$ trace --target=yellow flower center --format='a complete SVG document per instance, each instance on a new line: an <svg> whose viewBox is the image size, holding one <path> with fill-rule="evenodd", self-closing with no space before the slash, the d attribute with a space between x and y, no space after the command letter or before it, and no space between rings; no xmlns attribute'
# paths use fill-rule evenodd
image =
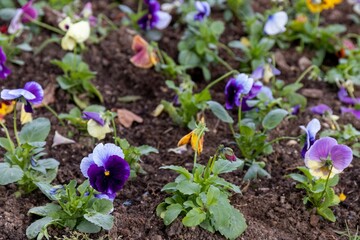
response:
<svg viewBox="0 0 360 240"><path fill-rule="evenodd" d="M110 170L109 172L108 170L104 172L105 177L106 176L109 176L110 174Z"/></svg>

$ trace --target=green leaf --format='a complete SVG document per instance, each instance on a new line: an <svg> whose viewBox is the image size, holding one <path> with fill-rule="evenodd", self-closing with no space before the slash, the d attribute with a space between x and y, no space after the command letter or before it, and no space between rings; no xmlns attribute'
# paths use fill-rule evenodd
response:
<svg viewBox="0 0 360 240"><path fill-rule="evenodd" d="M94 202L93 207L93 208L96 212L104 214L109 214L113 208L113 204L110 200L104 199L98 199Z"/></svg>
<svg viewBox="0 0 360 240"><path fill-rule="evenodd" d="M45 217L46 216L50 216L51 213L54 213L62 209L61 208L59 205L51 203L49 203L44 206L36 207L31 208L28 212L28 214L33 214Z"/></svg>
<svg viewBox="0 0 360 240"><path fill-rule="evenodd" d="M13 142L11 141L9 141L9 139L1 137L0 140L0 147L4 148L6 151L11 152L14 147L15 147Z"/></svg>
<svg viewBox="0 0 360 240"><path fill-rule="evenodd" d="M9 21L14 17L16 13L16 9L12 8L2 8L4 9L0 9L0 18L5 21Z"/></svg>
<svg viewBox="0 0 360 240"><path fill-rule="evenodd" d="M18 166L16 165L10 166L10 164L6 163L0 163L0 185L7 185L7 184L19 181L23 176L24 174L23 170Z"/></svg>
<svg viewBox="0 0 360 240"><path fill-rule="evenodd" d="M162 169L168 169L173 170L179 173L180 174L184 175L187 179L191 179L192 178L192 174L186 169L182 167L173 165L169 165L171 166L164 166L159 168Z"/></svg>
<svg viewBox="0 0 360 240"><path fill-rule="evenodd" d="M179 56L179 63L184 66L195 67L199 65L200 61L199 57L193 52L188 50L181 50Z"/></svg>
<svg viewBox="0 0 360 240"><path fill-rule="evenodd" d="M262 122L262 126L266 129L269 130L273 129L278 125L282 122L281 121L285 118L285 116L289 114L288 111L287 111L283 109L273 109L275 110L271 110L265 117Z"/></svg>
<svg viewBox="0 0 360 240"><path fill-rule="evenodd" d="M24 43L18 45L15 47L23 51L27 51L29 52L33 50L31 46L27 43L24 42Z"/></svg>
<svg viewBox="0 0 360 240"><path fill-rule="evenodd" d="M96 233L100 231L101 229L101 227L96 225L92 223L87 220L84 219L84 220L79 223L76 227L76 229L82 232L87 233Z"/></svg>
<svg viewBox="0 0 360 240"><path fill-rule="evenodd" d="M299 174L297 174L293 173L295 174L290 174L287 176L298 182L303 183L304 183L304 184L308 182L308 180L306 176Z"/></svg>
<svg viewBox="0 0 360 240"><path fill-rule="evenodd" d="M269 178L271 177L269 173L258 165L257 163L253 163L246 173L243 179L245 181L255 179L259 177L265 177Z"/></svg>
<svg viewBox="0 0 360 240"><path fill-rule="evenodd" d="M85 219L94 224L101 227L106 230L110 230L111 229L113 225L113 221L114 217L108 214L96 213L88 213L84 215L84 217Z"/></svg>
<svg viewBox="0 0 360 240"><path fill-rule="evenodd" d="M216 117L220 119L222 121L226 123L230 123L231 124L235 122L225 109L222 105L217 102L213 101L208 101L207 103L210 109Z"/></svg>
<svg viewBox="0 0 360 240"><path fill-rule="evenodd" d="M183 208L180 204L176 203L178 204L172 204L168 206L165 212L163 217L165 226L170 224L176 219L183 209Z"/></svg>
<svg viewBox="0 0 360 240"><path fill-rule="evenodd" d="M225 28L225 26L223 22L221 21L215 21L211 24L210 28L212 32L216 35L220 35L224 32Z"/></svg>
<svg viewBox="0 0 360 240"><path fill-rule="evenodd" d="M326 208L317 208L317 214L318 214L328 220L332 222L335 222L336 220L336 218L334 214L330 208L324 207Z"/></svg>
<svg viewBox="0 0 360 240"><path fill-rule="evenodd" d="M206 204L208 208L210 206L216 204L217 204L219 196L220 196L220 190L216 187L211 185L208 190L207 194L206 195L206 202L207 200Z"/></svg>
<svg viewBox="0 0 360 240"><path fill-rule="evenodd" d="M30 239L36 238L37 236L40 232L45 230L47 226L51 224L53 220L51 217L45 217L38 220L37 220L30 225L26 230L26 236Z"/></svg>
<svg viewBox="0 0 360 240"><path fill-rule="evenodd" d="M37 142L41 142L45 141L50 131L50 122L48 119L44 118L38 118L24 125L19 134L20 143L22 144L26 143Z"/></svg>
<svg viewBox="0 0 360 240"><path fill-rule="evenodd" d="M219 174L231 172L243 167L244 163L244 161L240 160L235 161L231 161L223 159L220 159L216 161L213 168L213 172L215 175L219 175Z"/></svg>
<svg viewBox="0 0 360 240"><path fill-rule="evenodd" d="M186 195L199 194L201 190L201 185L198 184L190 181L188 181L184 180L186 181L182 181L177 185L177 189L182 193Z"/></svg>
<svg viewBox="0 0 360 240"><path fill-rule="evenodd" d="M155 148L151 146L145 145L143 145L136 148L140 151L141 156L142 155L147 155L153 153L159 153L158 149Z"/></svg>
<svg viewBox="0 0 360 240"><path fill-rule="evenodd" d="M164 202L163 202L159 204L156 209L156 215L159 217L161 217L162 213L164 213L166 210L166 206L167 208L168 204Z"/></svg>
<svg viewBox="0 0 360 240"><path fill-rule="evenodd" d="M206 213L204 212L199 208L192 208L194 209L190 210L182 220L182 222L185 226L189 227L193 227L198 225L205 220L206 216Z"/></svg>

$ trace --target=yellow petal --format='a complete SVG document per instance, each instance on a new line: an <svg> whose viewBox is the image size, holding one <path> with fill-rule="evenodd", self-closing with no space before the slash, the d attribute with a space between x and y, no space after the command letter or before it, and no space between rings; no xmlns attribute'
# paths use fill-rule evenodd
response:
<svg viewBox="0 0 360 240"><path fill-rule="evenodd" d="M61 48L62 46L63 50L67 50L71 51L75 48L76 44L75 40L69 37L67 33L62 39L61 44Z"/></svg>
<svg viewBox="0 0 360 240"><path fill-rule="evenodd" d="M192 137L193 132L191 132L187 134L181 138L177 145L180 146L184 145L189 143Z"/></svg>
<svg viewBox="0 0 360 240"><path fill-rule="evenodd" d="M199 138L197 134L193 133L191 139L191 145L194 151L197 151L198 155L199 154L201 153L203 149L203 145L204 137Z"/></svg>
<svg viewBox="0 0 360 240"><path fill-rule="evenodd" d="M32 114L25 111L24 105L22 105L20 119L22 125L26 123L31 122L33 120L32 115Z"/></svg>
<svg viewBox="0 0 360 240"><path fill-rule="evenodd" d="M67 33L67 35L78 43L82 43L86 41L89 38L90 34L90 25L88 21L81 21L71 25Z"/></svg>
<svg viewBox="0 0 360 240"><path fill-rule="evenodd" d="M99 125L98 123L91 119L87 122L87 130L90 136L97 138L99 140L101 140L105 138L106 134L112 132L111 127L110 129L108 121L104 126Z"/></svg>

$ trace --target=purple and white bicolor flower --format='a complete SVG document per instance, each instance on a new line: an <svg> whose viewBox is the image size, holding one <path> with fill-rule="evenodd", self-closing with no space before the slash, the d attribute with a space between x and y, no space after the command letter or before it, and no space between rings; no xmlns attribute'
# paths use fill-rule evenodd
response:
<svg viewBox="0 0 360 240"><path fill-rule="evenodd" d="M13 100L24 101L25 106L24 104L25 110L26 112L31 113L32 111L32 104L36 105L41 103L44 97L44 93L43 89L40 84L34 81L32 81L25 84L24 88L9 90L11 89L3 89L1 92L1 99L11 101L9 100Z"/></svg>
<svg viewBox="0 0 360 240"><path fill-rule="evenodd" d="M288 16L286 12L282 11L278 12L269 16L265 24L264 28L264 32L268 35L276 35L282 33L286 31L285 25L287 24L288 20Z"/></svg>
<svg viewBox="0 0 360 240"><path fill-rule="evenodd" d="M150 30L154 28L161 30L166 28L170 23L172 18L170 14L166 12L160 10L160 5L158 1L156 0L144 0L145 4L149 5L148 6L148 12L142 17L138 20L138 25L144 30Z"/></svg>
<svg viewBox="0 0 360 240"><path fill-rule="evenodd" d="M124 160L124 155L122 149L114 144L109 143L105 145L101 143L94 148L93 153L89 154L88 157L83 158L81 162L80 167L82 174L87 178L88 178L91 186L100 193L99 197L104 197L104 194L108 196L106 198L113 201L116 196L117 191L121 190L130 175L130 167L126 160Z"/></svg>
<svg viewBox="0 0 360 240"><path fill-rule="evenodd" d="M306 137L303 149L302 148L301 154L302 158L304 158L306 153L314 143L315 141L317 132L322 128L318 119L314 118L307 124L306 129L305 126L300 126L301 129L305 131L306 135Z"/></svg>
<svg viewBox="0 0 360 240"><path fill-rule="evenodd" d="M105 125L105 121L104 120L99 113L95 112L88 112L84 111L83 114L82 118L85 120L89 120L91 119L93 120L100 125L103 126Z"/></svg>
<svg viewBox="0 0 360 240"><path fill-rule="evenodd" d="M197 11L196 15L194 16L194 20L197 21L202 21L211 14L211 9L209 3L205 1L196 1L195 3L195 7Z"/></svg>
<svg viewBox="0 0 360 240"><path fill-rule="evenodd" d="M241 103L240 104L240 100L241 96L246 96L244 95L250 94L249 93L253 86L254 80L247 75L242 73L241 73L230 79L227 84L225 88L226 106L225 104L226 109L231 109L235 107L235 106L239 107Z"/></svg>
<svg viewBox="0 0 360 240"><path fill-rule="evenodd" d="M263 64L256 68L252 73L251 77L255 80L264 80L264 82L268 83L270 79L274 76L280 75L281 73L281 71L276 68L271 64L271 59L270 62L265 64Z"/></svg>
<svg viewBox="0 0 360 240"><path fill-rule="evenodd" d="M324 104L320 104L310 108L310 111L315 114L323 115L327 112L331 114L332 114L332 110L328 105Z"/></svg>
<svg viewBox="0 0 360 240"><path fill-rule="evenodd" d="M242 106L242 111L248 111L252 109L254 104L251 104L251 100L255 98L258 94L262 93L266 95L269 99L270 100L272 100L272 94L271 89L265 89L268 87L264 86L263 86L262 82L258 81L256 81L252 86L252 87L249 93L243 97ZM256 102L258 101L254 101L252 102Z"/></svg>
<svg viewBox="0 0 360 240"><path fill-rule="evenodd" d="M347 91L344 87L341 87L338 93L338 97L341 102L347 104L353 105L358 104L360 104L360 98L354 98L350 97Z"/></svg>
<svg viewBox="0 0 360 240"><path fill-rule="evenodd" d="M339 144L337 142L334 138L329 137L325 137L316 141L312 146L306 153L305 158L305 164L309 169L311 175L318 179L319 178L325 179L334 177L335 175L340 173L349 166L353 158L353 154L351 149L348 146Z"/></svg>
<svg viewBox="0 0 360 240"><path fill-rule="evenodd" d="M11 21L11 22L8 29L8 33L13 34L23 28L23 23L28 23L37 18L38 14L37 10L33 7L32 8L33 0L29 0L25 5L18 9L17 9L15 14Z"/></svg>
<svg viewBox="0 0 360 240"><path fill-rule="evenodd" d="M5 66L6 59L6 55L1 46L0 47L0 79L5 79L11 74L11 70Z"/></svg>

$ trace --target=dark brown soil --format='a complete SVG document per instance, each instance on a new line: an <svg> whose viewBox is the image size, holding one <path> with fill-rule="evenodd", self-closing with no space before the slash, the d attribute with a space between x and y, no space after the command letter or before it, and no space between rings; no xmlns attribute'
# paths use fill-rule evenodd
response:
<svg viewBox="0 0 360 240"><path fill-rule="evenodd" d="M167 228L155 213L155 208L167 195L161 192L162 187L177 176L172 172L158 169L162 166L174 164L192 168L192 150L180 156L166 151L176 146L177 141L189 130L174 125L166 113L157 118L152 117L151 113L162 99L172 100L173 93L165 87L165 77L153 70L144 70L134 67L128 60L132 56L131 45L131 32L123 27L112 33L98 45L90 45L83 57L92 70L98 72L94 83L104 96L105 101L104 105L109 109L126 108L141 116L145 121L141 124L134 124L130 129L118 128L119 135L126 138L134 145L148 144L159 149L160 153L144 157L142 165L147 173L127 183L114 202L115 225L111 231L92 236L96 239L101 236L107 236L111 239L152 239L156 240L167 239L224 239L220 234L212 234L200 228L185 228L178 220ZM250 185L242 182L243 173L237 172L224 176L227 180L241 186L244 190L242 195L235 195L231 198L232 204L244 214L249 227L239 239L341 239L333 230L345 231L345 221L353 231L360 223L360 195L358 190L360 170L359 159L355 159L350 167L342 174L340 183L336 189L338 194L342 189L348 198L334 209L337 220L335 224L316 217L302 203L303 192L295 189L295 183L283 176L296 171L296 167L304 165L300 155L300 144L290 145L285 141L274 145L274 153L262 159L272 178L253 181ZM15 198L16 185L0 186L0 239L26 239L25 229L35 218L26 214L31 207L47 204L48 199L37 190L30 194ZM61 163L56 183L64 184L75 178L80 182L84 180L79 168L82 158L92 152L94 145L90 138L84 137L74 128L61 126L53 115L44 109L36 109L34 117L46 116L52 121L52 130L47 142L50 147L55 129L65 136L70 131L74 132L74 139L78 143L71 145L63 145L46 149L50 156L56 158ZM27 63L22 67L12 65L13 74L5 81L1 83L1 88L11 88L20 87L29 80L36 80L45 87L51 83L56 83L56 76L62 72L49 61L53 59L60 59L65 53L57 44L51 44L35 57L32 53L22 53L20 57ZM206 120L209 130L205 138L205 148L200 161L205 162L219 144L231 145L232 138L227 126L207 112ZM299 126L304 125L315 116L308 109L294 118L286 120L270 135L269 139L279 136L298 136L301 132ZM309 99L308 107L320 103L326 103L338 112L341 105L336 96L336 88L319 81L312 81L304 79L306 89L320 89L324 95L321 99ZM297 61L303 54L298 53L293 49L281 51L292 70L283 69L280 78L288 82L294 81L301 73ZM57 101L51 105L58 113L67 112L74 106L67 94L58 88L56 94ZM171 55L176 54L175 45L180 36L174 29L168 29L161 43L163 49L172 49ZM223 90L224 82L212 90L212 97L223 104ZM140 95L142 99L133 103L119 103L118 98L128 95ZM108 5L98 3L97 12L109 12L112 19L118 12L110 9ZM33 39L32 46L39 46L49 35L45 32ZM359 121L347 115L340 123L352 123L359 128ZM51 229L50 233L59 236L70 235L68 230ZM221 66L211 69L214 78L225 73ZM225 39L229 41L240 37L242 33L240 28ZM344 4L336 10L347 14L350 8ZM199 89L207 84L198 79ZM355 29L347 19L341 19L347 24L351 25L351 29ZM258 9L264 10L264 6L257 4ZM111 136L108 136L105 142L111 142ZM331 19L331 14L327 13L327 19ZM8 124L12 117L7 117Z"/></svg>

